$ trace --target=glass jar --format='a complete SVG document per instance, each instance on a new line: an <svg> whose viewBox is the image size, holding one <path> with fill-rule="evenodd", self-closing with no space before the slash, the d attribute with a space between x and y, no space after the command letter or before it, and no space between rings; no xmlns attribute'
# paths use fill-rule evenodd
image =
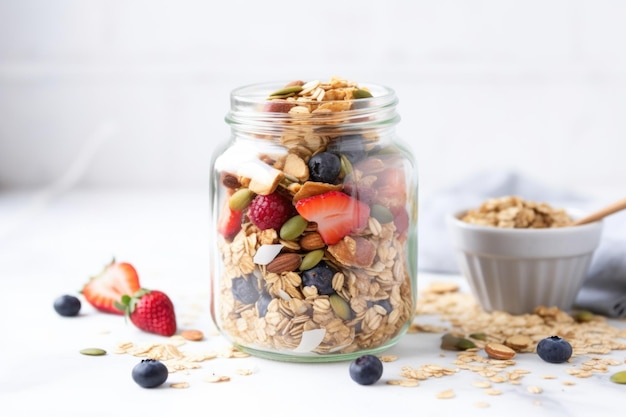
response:
<svg viewBox="0 0 626 417"><path fill-rule="evenodd" d="M417 261L417 170L412 155L396 136L395 127L400 119L396 109L398 101L393 89L378 85L359 86L352 82L334 78L327 82L301 82L257 84L236 89L231 94L231 108L225 119L231 129L231 138L215 151L211 163L211 315L218 329L239 349L257 356L284 361L317 362L348 360L367 353L376 354L394 345L406 332L415 312Z"/></svg>

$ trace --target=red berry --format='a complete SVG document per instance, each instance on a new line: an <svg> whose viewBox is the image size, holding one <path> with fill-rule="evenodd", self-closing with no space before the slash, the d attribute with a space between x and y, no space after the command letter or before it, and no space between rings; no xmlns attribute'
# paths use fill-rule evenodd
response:
<svg viewBox="0 0 626 417"><path fill-rule="evenodd" d="M163 292L155 290L141 289L132 296L123 295L120 305L135 326L144 331L165 336L171 336L176 333L177 327L176 318L173 304L169 297Z"/></svg>
<svg viewBox="0 0 626 417"><path fill-rule="evenodd" d="M232 210L228 204L228 200L225 200L222 209L219 214L217 228L218 232L227 239L231 239L241 230L242 216L242 211Z"/></svg>
<svg viewBox="0 0 626 417"><path fill-rule="evenodd" d="M331 191L321 194L301 199L296 204L296 209L302 217L309 221L316 222L318 230L324 242L329 245L339 242L344 236L348 235L354 231L366 227L370 212L370 207L366 204L340 191Z"/></svg>
<svg viewBox="0 0 626 417"><path fill-rule="evenodd" d="M124 262L117 262L114 260L106 266L102 272L91 278L83 287L81 291L86 300L99 311L115 314L123 314L123 309L117 308L116 303L123 295L132 295L141 288L137 272L131 264Z"/></svg>
<svg viewBox="0 0 626 417"><path fill-rule="evenodd" d="M290 218L296 214L291 201L282 196L278 192L267 195L257 195L252 201L248 209L248 216L253 223L259 228L263 230L268 229L272 229L279 230L284 223Z"/></svg>

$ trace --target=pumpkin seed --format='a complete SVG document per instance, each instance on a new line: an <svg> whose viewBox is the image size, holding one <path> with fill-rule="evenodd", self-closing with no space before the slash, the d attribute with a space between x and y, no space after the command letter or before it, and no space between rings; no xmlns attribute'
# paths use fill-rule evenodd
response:
<svg viewBox="0 0 626 417"><path fill-rule="evenodd" d="M106 355L106 351L104 349L98 348L85 348L80 350L80 353L84 355L93 356L99 356Z"/></svg>
<svg viewBox="0 0 626 417"><path fill-rule="evenodd" d="M236 211L240 211L246 208L250 203L255 196L254 192L247 188L242 188L233 193L229 200L229 209Z"/></svg>
<svg viewBox="0 0 626 417"><path fill-rule="evenodd" d="M615 383L622 384L626 384L626 371L621 371L611 375L610 380Z"/></svg>
<svg viewBox="0 0 626 417"><path fill-rule="evenodd" d="M303 258L300 266L298 270L303 271L308 270L314 267L320 262L324 255L324 249L318 249L307 253Z"/></svg>
<svg viewBox="0 0 626 417"><path fill-rule="evenodd" d="M303 90L303 87L298 85L294 85L292 86L284 87L284 88L277 90L270 94L270 98L285 98L300 92Z"/></svg>
<svg viewBox="0 0 626 417"><path fill-rule="evenodd" d="M485 333L479 332L481 333L473 333L469 335L469 337L478 340L485 341L487 340L487 336Z"/></svg>
<svg viewBox="0 0 626 417"><path fill-rule="evenodd" d="M370 98L374 96L368 91L363 89L362 89L357 89L353 92L353 96L355 99Z"/></svg>
<svg viewBox="0 0 626 417"><path fill-rule="evenodd" d="M382 205L378 204L373 204L371 207L371 216L378 220L382 224L388 223L393 221L393 215L388 208Z"/></svg>
<svg viewBox="0 0 626 417"><path fill-rule="evenodd" d="M348 302L341 297L337 293L329 295L329 299L330 303L333 310L337 316L344 320L350 320L352 315L351 309L350 308Z"/></svg>
<svg viewBox="0 0 626 417"><path fill-rule="evenodd" d="M340 157L340 163L341 161L339 177L344 178L351 173L353 169L352 166L351 162L349 160L345 155L341 154Z"/></svg>
<svg viewBox="0 0 626 417"><path fill-rule="evenodd" d="M595 316L592 312L585 310L580 310L582 311L577 311L574 315L574 317L577 322L589 322L593 320Z"/></svg>
<svg viewBox="0 0 626 417"><path fill-rule="evenodd" d="M299 215L295 215L286 221L282 226L279 233L281 239L286 240L293 240L300 236L304 231L308 225L308 221Z"/></svg>
<svg viewBox="0 0 626 417"><path fill-rule="evenodd" d="M447 350L462 351L469 349L475 348L476 346L471 340L460 337L450 333L447 333L442 336L441 349Z"/></svg>

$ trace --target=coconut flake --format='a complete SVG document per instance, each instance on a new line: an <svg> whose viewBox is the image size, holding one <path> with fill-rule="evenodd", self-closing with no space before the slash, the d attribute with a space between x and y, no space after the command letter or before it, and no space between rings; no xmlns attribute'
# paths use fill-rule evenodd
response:
<svg viewBox="0 0 626 417"><path fill-rule="evenodd" d="M263 245L259 247L256 253L253 258L253 262L258 265L266 265L270 263L280 252L284 246L281 244L270 244L268 245Z"/></svg>
<svg viewBox="0 0 626 417"><path fill-rule="evenodd" d="M300 344L292 351L301 353L305 352L310 352L320 345L324 338L326 333L326 329L316 329L305 331L303 332Z"/></svg>

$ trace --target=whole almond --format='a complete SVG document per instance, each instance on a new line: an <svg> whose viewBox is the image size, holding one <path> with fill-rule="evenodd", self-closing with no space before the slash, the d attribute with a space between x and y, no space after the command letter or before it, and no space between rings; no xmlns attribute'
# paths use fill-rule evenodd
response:
<svg viewBox="0 0 626 417"><path fill-rule="evenodd" d="M294 271L299 267L301 262L301 256L295 253L283 253L276 256L266 267L268 272L273 273L278 273Z"/></svg>
<svg viewBox="0 0 626 417"><path fill-rule="evenodd" d="M312 232L306 234L300 239L299 243L302 249L309 251L325 248L325 244L321 236L318 232Z"/></svg>
<svg viewBox="0 0 626 417"><path fill-rule="evenodd" d="M485 345L484 349L488 356L493 359L505 360L512 359L517 353L511 348L505 345L498 343L489 343Z"/></svg>

